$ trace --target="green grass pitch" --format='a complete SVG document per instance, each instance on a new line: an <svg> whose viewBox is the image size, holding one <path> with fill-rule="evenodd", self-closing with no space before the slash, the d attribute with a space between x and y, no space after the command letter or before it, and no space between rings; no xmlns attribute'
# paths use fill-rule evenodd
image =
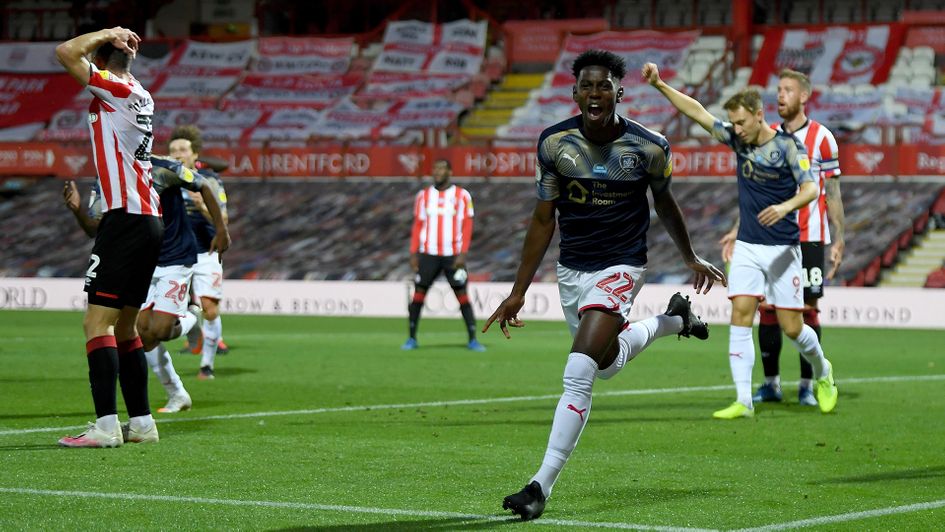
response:
<svg viewBox="0 0 945 532"><path fill-rule="evenodd" d="M233 351L216 359L217 380L197 381L198 356L174 354L175 364L195 402L193 411L158 415L161 443L108 449L63 449L56 446L58 437L79 431L93 416L79 313L2 311L0 325L0 529L95 529L438 530L627 528L649 530L700 529L942 530L945 512L945 331L825 329L824 343L841 391L837 411L829 415L796 404L797 354L784 345L785 403L756 405L756 418L718 422L710 414L735 399L727 359L727 327L714 326L710 341L660 339L612 380L596 382L591 418L540 520L522 526L501 510L502 497L521 488L542 460L570 340L564 323L530 322L506 341L497 330L479 337L490 349L485 353L467 352L461 319L421 321L418 351L401 352L407 323L397 319L224 316L224 336ZM164 405L164 389L150 377L151 409ZM763 374L756 360L755 381ZM169 346L176 354L180 339Z"/></svg>

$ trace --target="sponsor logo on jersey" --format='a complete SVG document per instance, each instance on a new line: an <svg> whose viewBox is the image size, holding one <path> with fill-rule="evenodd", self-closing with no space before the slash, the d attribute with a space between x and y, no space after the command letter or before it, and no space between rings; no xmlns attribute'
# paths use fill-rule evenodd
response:
<svg viewBox="0 0 945 532"><path fill-rule="evenodd" d="M807 155L799 154L798 157L798 164L801 170L806 172L810 170L811 166L810 161Z"/></svg>

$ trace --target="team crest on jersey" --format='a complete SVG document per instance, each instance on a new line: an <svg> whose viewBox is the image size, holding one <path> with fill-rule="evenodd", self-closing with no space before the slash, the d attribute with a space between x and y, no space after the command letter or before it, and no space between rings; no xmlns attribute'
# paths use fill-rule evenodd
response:
<svg viewBox="0 0 945 532"><path fill-rule="evenodd" d="M625 153L620 156L619 162L620 166L624 171L629 172L638 166L641 162L641 158L637 154L633 153Z"/></svg>
<svg viewBox="0 0 945 532"><path fill-rule="evenodd" d="M98 113L89 113L88 119L88 123L93 124L98 121Z"/></svg>
<svg viewBox="0 0 945 532"><path fill-rule="evenodd" d="M768 155L769 159L773 162L777 162L781 157L781 152L778 150L772 150Z"/></svg>

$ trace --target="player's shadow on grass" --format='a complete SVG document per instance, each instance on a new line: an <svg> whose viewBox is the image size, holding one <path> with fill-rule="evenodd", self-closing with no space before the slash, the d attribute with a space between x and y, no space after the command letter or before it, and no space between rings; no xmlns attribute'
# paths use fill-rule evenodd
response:
<svg viewBox="0 0 945 532"><path fill-rule="evenodd" d="M273 532L359 531L371 532L376 531L451 530L475 530L490 529L505 525L513 525L521 523L520 519L511 516L507 520L479 520L456 517L450 518L415 520L402 520L368 524L346 524L325 526L297 527L277 529Z"/></svg>
<svg viewBox="0 0 945 532"><path fill-rule="evenodd" d="M908 469L871 474L837 478L816 482L810 482L808 483L814 485L833 484L851 484L892 481L899 480L930 480L945 477L945 466L934 466L924 468Z"/></svg>
<svg viewBox="0 0 945 532"><path fill-rule="evenodd" d="M469 350L466 343L462 342L423 342L417 349L404 351L398 348L395 350L403 353L418 352L422 353L431 351L435 349L439 350L458 351L473 353L473 351ZM488 351L489 346L486 346Z"/></svg>
<svg viewBox="0 0 945 532"><path fill-rule="evenodd" d="M230 366L222 365L224 366L214 368L214 372L217 377L228 377L246 374L258 373L258 369L252 369L235 366Z"/></svg>

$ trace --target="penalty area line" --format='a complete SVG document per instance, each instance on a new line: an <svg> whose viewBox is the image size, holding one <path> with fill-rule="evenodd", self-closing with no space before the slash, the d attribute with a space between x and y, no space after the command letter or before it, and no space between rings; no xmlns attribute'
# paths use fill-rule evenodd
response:
<svg viewBox="0 0 945 532"><path fill-rule="evenodd" d="M484 515L454 512L419 510L294 502L249 500L157 495L59 490L49 490L25 488L0 488L0 493L34 496L45 496L59 498L81 498L180 503L201 505L232 506L347 513L380 515L385 516L420 517L458 520L458 524L477 521L502 522L519 521L516 517L508 515ZM668 532L710 532L706 529L671 527L629 523L620 523L551 519L536 519L534 523L580 528L594 528L640 530Z"/></svg>
<svg viewBox="0 0 945 532"><path fill-rule="evenodd" d="M367 411L481 405L559 399L561 393L542 395L439 401L315 408L285 411L268 411L195 417L158 418L159 424L273 417L286 416L298 416L346 412L363 412ZM690 393L732 390L732 384L721 385L603 391L593 393L594 397L610 397ZM945 373L940 375L875 377L838 379L837 384L841 386L852 384L902 382L935 381L945 380ZM64 432L85 429L85 425L0 430L0 436L6 436L50 432Z"/></svg>

